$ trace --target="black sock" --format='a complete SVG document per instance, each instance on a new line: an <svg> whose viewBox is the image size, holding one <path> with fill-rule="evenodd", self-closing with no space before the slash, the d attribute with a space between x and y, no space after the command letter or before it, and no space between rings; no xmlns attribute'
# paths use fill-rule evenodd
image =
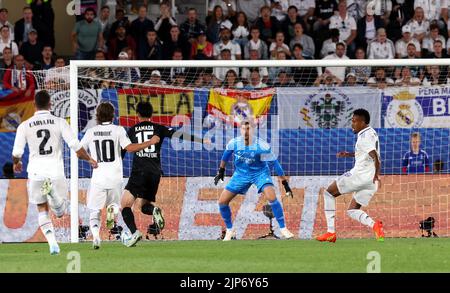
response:
<svg viewBox="0 0 450 293"><path fill-rule="evenodd" d="M135 222L134 215L131 208L127 207L126 207L122 209L122 216L124 221L129 229L131 233L135 233L137 229L136 226Z"/></svg>
<svg viewBox="0 0 450 293"><path fill-rule="evenodd" d="M143 205L141 209L142 213L146 214L147 215L153 215L154 206L150 203L147 203Z"/></svg>

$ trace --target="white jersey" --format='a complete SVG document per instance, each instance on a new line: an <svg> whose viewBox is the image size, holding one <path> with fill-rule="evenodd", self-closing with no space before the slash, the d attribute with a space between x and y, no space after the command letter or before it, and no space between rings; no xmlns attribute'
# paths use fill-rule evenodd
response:
<svg viewBox="0 0 450 293"><path fill-rule="evenodd" d="M80 144L86 149L88 149L92 156L98 163L98 168L94 169L92 174L91 183L97 187L107 189L114 188L123 181L123 172L121 150L127 147L131 142L127 135L125 130L122 126L118 126L111 123L103 123L87 130Z"/></svg>
<svg viewBox="0 0 450 293"><path fill-rule="evenodd" d="M375 130L371 127L367 127L359 132L357 140L355 147L355 164L350 173L357 174L375 174L375 165L373 159L369 155L370 152L374 150L376 151L379 157L380 152L379 147L379 143L378 136Z"/></svg>
<svg viewBox="0 0 450 293"><path fill-rule="evenodd" d="M78 151L81 147L78 140L67 123L63 118L55 117L48 111L36 111L34 116L20 124L17 130L13 150L13 156L18 158L22 157L26 143L28 144L30 153L29 157L29 161L27 169L29 179L36 180L43 180L47 178L54 179L58 179L65 178L64 172L63 151L62 138L68 144L71 149Z"/></svg>

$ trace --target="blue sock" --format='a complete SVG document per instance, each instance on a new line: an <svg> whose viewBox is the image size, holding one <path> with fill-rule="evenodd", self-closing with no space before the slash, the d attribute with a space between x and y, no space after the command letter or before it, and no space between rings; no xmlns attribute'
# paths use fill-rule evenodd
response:
<svg viewBox="0 0 450 293"><path fill-rule="evenodd" d="M277 198L274 201L270 202L269 203L272 209L274 215L278 223L280 228L285 228L285 223L283 210L281 205Z"/></svg>
<svg viewBox="0 0 450 293"><path fill-rule="evenodd" d="M220 213L226 225L227 229L231 229L233 227L232 223L232 219L231 216L232 216L230 207L228 206L230 205L223 205L219 204L219 207Z"/></svg>

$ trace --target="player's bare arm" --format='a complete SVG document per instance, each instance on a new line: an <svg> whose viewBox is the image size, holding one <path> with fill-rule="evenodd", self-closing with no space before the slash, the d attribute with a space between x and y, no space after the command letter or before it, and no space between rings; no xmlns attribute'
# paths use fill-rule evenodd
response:
<svg viewBox="0 0 450 293"><path fill-rule="evenodd" d="M97 168L98 166L97 160L96 162L83 147L76 151L76 153L78 158L82 160L88 161L92 168Z"/></svg>
<svg viewBox="0 0 450 293"><path fill-rule="evenodd" d="M381 167L381 163L377 152L375 151L377 150L371 150L373 151L369 152L369 156L374 160L375 168L375 174L373 180L374 184L377 180L380 188L381 186L380 171Z"/></svg>
<svg viewBox="0 0 450 293"><path fill-rule="evenodd" d="M21 158L17 157L14 157L13 155L13 168L14 172L20 173L23 170L22 165Z"/></svg>
<svg viewBox="0 0 450 293"><path fill-rule="evenodd" d="M355 153L354 152L340 151L342 152L339 152L335 155L339 158L350 157L355 157Z"/></svg>

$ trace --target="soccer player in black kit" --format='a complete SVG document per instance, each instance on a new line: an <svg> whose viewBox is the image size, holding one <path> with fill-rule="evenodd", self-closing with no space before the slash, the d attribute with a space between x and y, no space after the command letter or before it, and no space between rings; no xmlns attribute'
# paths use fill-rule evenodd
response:
<svg viewBox="0 0 450 293"><path fill-rule="evenodd" d="M132 142L143 142L149 140L154 136L159 137L159 142L141 151L137 152L133 155L132 170L128 183L125 188L121 203L122 209L122 216L127 226L133 235L130 240L124 244L128 247L133 246L142 239L142 234L136 227L134 216L132 209L133 205L143 213L147 215L153 215L153 228L160 230L164 228L164 219L160 208L154 205L159 184L162 173L160 157L161 148L164 138L170 138L176 133L175 129L170 128L151 122L151 118L153 113L153 108L151 104L147 102L138 102L136 109L139 122L128 130L128 136ZM209 141L187 134L183 134L181 138L201 143L208 143Z"/></svg>

